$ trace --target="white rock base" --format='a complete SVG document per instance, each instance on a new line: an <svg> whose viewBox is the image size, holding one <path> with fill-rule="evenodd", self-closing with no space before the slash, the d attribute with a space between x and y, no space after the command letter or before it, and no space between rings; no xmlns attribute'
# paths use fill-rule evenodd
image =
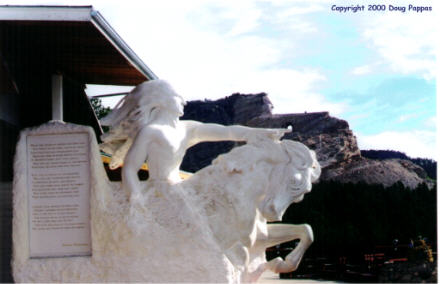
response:
<svg viewBox="0 0 440 284"><path fill-rule="evenodd" d="M169 185L155 185L144 200L132 206L128 204L124 193L120 188L120 183L109 183L103 166L93 130L88 127L56 122L51 122L37 128L24 130L18 142L14 167L13 252L13 274L15 282L217 282L230 283L239 282L240 276L212 239L209 233L202 230L193 212L186 206L186 202L179 192L179 187L170 192ZM92 251L91 257L29 258L28 190L26 172L26 135L38 133L59 133L67 131L74 132L89 132L91 152L91 194L90 198Z"/></svg>

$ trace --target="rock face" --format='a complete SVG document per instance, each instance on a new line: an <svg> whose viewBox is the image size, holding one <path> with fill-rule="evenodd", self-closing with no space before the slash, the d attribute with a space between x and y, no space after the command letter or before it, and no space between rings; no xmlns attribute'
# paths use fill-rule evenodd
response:
<svg viewBox="0 0 440 284"><path fill-rule="evenodd" d="M255 95L234 94L229 97L215 101L197 101L189 102L185 108L185 114L182 118L222 124L226 125L239 124L253 127L274 128L285 128L291 125L293 129L292 133L285 135L283 139L289 139L301 142L316 152L318 160L322 168L321 180L332 180L344 183L350 183L364 182L370 184L382 184L386 187L400 181L407 187L415 188L421 183L425 183L429 186L433 185L432 181L428 180L426 173L422 168L407 160L394 159L381 161L368 159L361 156L356 139L346 121L330 116L328 112L288 114L277 115L271 113L272 105L266 93L262 93ZM217 155L230 151L236 143L230 142L220 142L218 143L202 143L189 150L182 165L182 170L196 171L210 164Z"/></svg>
<svg viewBox="0 0 440 284"><path fill-rule="evenodd" d="M250 95L234 94L228 97L214 101L191 101L186 104L184 111L184 116L180 119L195 120L207 123L216 123L226 125L240 124L245 125L247 121L260 116L271 116L272 104L265 93L261 93L254 95ZM211 164L212 160L219 155L230 151L235 146L234 142L208 142L201 143L189 149L182 164L182 169L187 171L194 172Z"/></svg>
<svg viewBox="0 0 440 284"><path fill-rule="evenodd" d="M204 100L206 101L193 101L187 102L184 111L184 116L180 119L193 119L204 122L214 122L225 125L238 124L244 124L248 121L256 117L263 116L271 116L272 105L266 93L262 93L254 95L245 95L236 93L228 97L214 101Z"/></svg>
<svg viewBox="0 0 440 284"><path fill-rule="evenodd" d="M370 184L381 184L388 187L397 182L401 182L406 186L413 189L417 187L421 183L425 182L430 187L432 187L433 183L426 179L426 173L422 168L408 161L398 159L379 161L360 157L347 162L337 163L326 168L325 173L322 177L323 180L333 180L345 183L352 182L350 183L364 182Z"/></svg>
<svg viewBox="0 0 440 284"><path fill-rule="evenodd" d="M343 161L348 161L356 157L360 157L360 152L355 138L346 121L331 117L328 112L321 112L317 113L308 113L264 116L256 117L245 124L252 127L277 128L285 128L291 125L293 129L292 133L285 135L283 139L289 139L298 141L306 145L311 149L315 151L322 168L324 168Z"/></svg>

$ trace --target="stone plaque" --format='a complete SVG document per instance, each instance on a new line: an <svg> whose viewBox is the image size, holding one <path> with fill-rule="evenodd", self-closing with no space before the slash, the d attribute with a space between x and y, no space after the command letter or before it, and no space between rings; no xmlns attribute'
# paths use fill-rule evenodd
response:
<svg viewBox="0 0 440 284"><path fill-rule="evenodd" d="M88 133L72 133L33 135L28 135L26 140L27 152L27 163L29 234L30 258L74 256L84 256L91 255L90 206L90 150Z"/></svg>

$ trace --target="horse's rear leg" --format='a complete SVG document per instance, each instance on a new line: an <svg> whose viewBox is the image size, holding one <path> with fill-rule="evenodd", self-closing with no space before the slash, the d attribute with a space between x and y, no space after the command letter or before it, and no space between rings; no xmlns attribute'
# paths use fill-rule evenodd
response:
<svg viewBox="0 0 440 284"><path fill-rule="evenodd" d="M301 240L300 241L294 250L286 256L284 261L280 256L266 263L266 267L276 273L282 273L291 272L296 270L305 252L313 241L313 232L310 226L306 224L302 225L274 224L268 224L268 232L267 247L270 247L279 244L297 239Z"/></svg>

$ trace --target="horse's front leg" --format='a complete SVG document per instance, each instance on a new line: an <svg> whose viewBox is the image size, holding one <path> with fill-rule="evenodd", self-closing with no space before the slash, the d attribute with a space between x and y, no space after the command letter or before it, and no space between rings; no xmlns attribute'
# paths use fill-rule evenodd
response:
<svg viewBox="0 0 440 284"><path fill-rule="evenodd" d="M286 256L284 261L280 256L274 259L265 264L266 267L276 273L284 273L291 272L296 270L306 250L313 243L313 232L310 226L306 224L300 225L278 224L268 224L268 236L266 245L269 247L279 244L297 239L300 240L298 244L294 250Z"/></svg>

